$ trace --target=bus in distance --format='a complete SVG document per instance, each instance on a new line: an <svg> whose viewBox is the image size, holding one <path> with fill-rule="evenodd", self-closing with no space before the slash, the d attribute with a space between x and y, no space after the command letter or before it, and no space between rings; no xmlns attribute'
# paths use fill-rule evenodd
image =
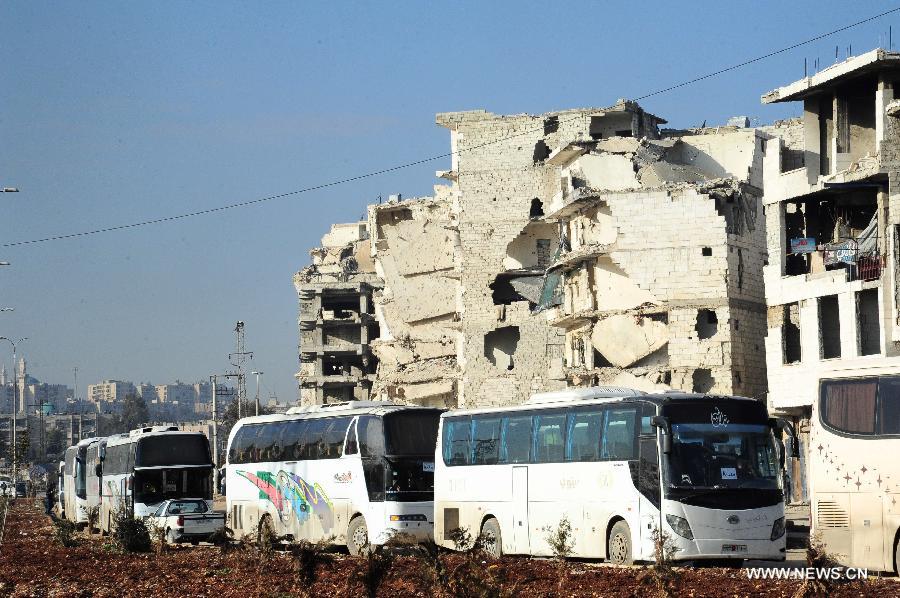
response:
<svg viewBox="0 0 900 598"><path fill-rule="evenodd" d="M100 452L102 482L100 486L100 529L106 532L111 531L117 510L124 509L134 517L141 519L150 516L165 499L204 499L212 509L212 480L213 464L208 440L203 433L181 431L173 426L147 427L108 437Z"/></svg>
<svg viewBox="0 0 900 598"><path fill-rule="evenodd" d="M552 556L548 536L567 518L572 528L573 556L606 559L617 564L654 560L656 529L672 540L676 560L701 560L737 563L749 559L784 561L786 547L783 491L779 449L773 430L779 423L769 418L764 404L752 399L679 393L647 394L629 388L595 387L536 394L522 406L446 412L440 420L435 479L435 536L438 544L455 549L456 529L483 536L490 553Z"/></svg>
<svg viewBox="0 0 900 598"><path fill-rule="evenodd" d="M86 462L88 448L95 443L99 442L100 438L94 437L82 440L75 445L66 449L64 456L63 485L64 489L63 498L64 503L62 508L66 519L78 526L86 525L88 521L87 514Z"/></svg>
<svg viewBox="0 0 900 598"><path fill-rule="evenodd" d="M227 507L234 536L258 539L267 529L280 537L314 542L329 538L337 545L346 546L352 554L358 554L369 544L382 544L398 531L426 541L432 537L433 519L434 450L440 410L379 402L353 401L291 409L288 413L244 418L237 422L229 435L226 467Z"/></svg>

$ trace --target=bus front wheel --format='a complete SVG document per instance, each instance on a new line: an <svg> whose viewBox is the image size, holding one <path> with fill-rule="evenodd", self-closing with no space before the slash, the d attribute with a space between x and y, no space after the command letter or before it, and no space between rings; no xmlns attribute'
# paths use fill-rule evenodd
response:
<svg viewBox="0 0 900 598"><path fill-rule="evenodd" d="M368 545L368 535L366 522L363 516L357 516L351 520L348 528L347 537L347 547L350 554L354 556L359 556Z"/></svg>
<svg viewBox="0 0 900 598"><path fill-rule="evenodd" d="M484 551L489 555L495 558L501 557L502 553L501 532L499 524L495 518L489 518L483 524L481 530L481 540Z"/></svg>
<svg viewBox="0 0 900 598"><path fill-rule="evenodd" d="M608 560L614 564L623 565L629 565L633 564L631 540L630 528L625 521L620 520L614 524L609 534L607 549Z"/></svg>

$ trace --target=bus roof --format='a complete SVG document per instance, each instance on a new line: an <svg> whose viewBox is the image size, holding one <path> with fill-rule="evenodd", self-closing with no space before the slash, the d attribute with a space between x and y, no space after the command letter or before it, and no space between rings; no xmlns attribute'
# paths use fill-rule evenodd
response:
<svg viewBox="0 0 900 598"><path fill-rule="evenodd" d="M413 405L390 403L378 401L351 401L345 402L289 409L288 413L245 417L237 421L234 427L247 424L322 418L336 416L348 416L365 414L380 415L406 410L440 410L435 408Z"/></svg>
<svg viewBox="0 0 900 598"><path fill-rule="evenodd" d="M148 437L165 436L185 436L189 435L194 436L198 435L205 436L202 432L179 430L173 427L165 427L147 432L141 431L144 429L134 430L129 432L117 434L106 438L106 444L107 448L135 442L142 438Z"/></svg>
<svg viewBox="0 0 900 598"><path fill-rule="evenodd" d="M752 398L728 395L718 395L672 391L649 394L639 390L615 387L589 387L534 394L530 400L522 404L503 407L487 407L467 409L458 409L445 412L442 417L446 416L514 411L529 411L557 407L566 405L576 406L615 403L622 401L640 401L661 405L701 399L731 400L761 402Z"/></svg>

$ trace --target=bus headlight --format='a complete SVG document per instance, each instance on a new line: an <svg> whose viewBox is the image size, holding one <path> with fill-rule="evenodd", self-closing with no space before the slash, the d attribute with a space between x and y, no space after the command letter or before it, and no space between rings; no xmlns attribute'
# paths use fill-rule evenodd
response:
<svg viewBox="0 0 900 598"><path fill-rule="evenodd" d="M681 517L669 514L666 515L666 520L674 532L685 539L693 540L693 535L692 530L687 520Z"/></svg>
<svg viewBox="0 0 900 598"><path fill-rule="evenodd" d="M771 535L770 539L773 541L778 539L784 535L785 531L785 518L781 517L776 520L773 524Z"/></svg>
<svg viewBox="0 0 900 598"><path fill-rule="evenodd" d="M405 515L390 515L390 522L427 522L427 517L423 514L407 514Z"/></svg>

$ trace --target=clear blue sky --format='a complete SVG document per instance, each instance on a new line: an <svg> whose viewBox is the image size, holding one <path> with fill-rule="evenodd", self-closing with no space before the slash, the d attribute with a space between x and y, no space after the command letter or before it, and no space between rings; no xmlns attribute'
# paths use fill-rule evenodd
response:
<svg viewBox="0 0 900 598"><path fill-rule="evenodd" d="M0 5L0 184L20 187L20 194L0 194L0 244L38 238L193 211L289 191L445 152L449 150L449 132L434 125L435 112L484 108L497 113L543 112L573 107L609 105L797 42L896 6L894 2L857 1L651 2L395 2L336 7L333 2L61 2L22 1ZM264 385L283 401L296 399L297 302L291 279L331 223L356 220L379 194L428 195L444 160L322 191L204 217L72 240L0 249L0 259L14 264L0 269L0 307L15 307L14 313L0 313L0 335L31 338L21 346L33 375L44 381L72 384L72 367L79 367L79 394L88 383L110 378L155 382L192 381L226 369L235 320L246 321L246 346L256 354L252 367L265 370ZM798 113L798 106L760 106L760 94L803 76L803 57L833 63L835 45L860 53L877 46L892 24L900 40L899 13L781 56L642 102L676 127L723 123L731 115L748 115L766 123ZM10 367L9 346L2 344L0 359Z"/></svg>

